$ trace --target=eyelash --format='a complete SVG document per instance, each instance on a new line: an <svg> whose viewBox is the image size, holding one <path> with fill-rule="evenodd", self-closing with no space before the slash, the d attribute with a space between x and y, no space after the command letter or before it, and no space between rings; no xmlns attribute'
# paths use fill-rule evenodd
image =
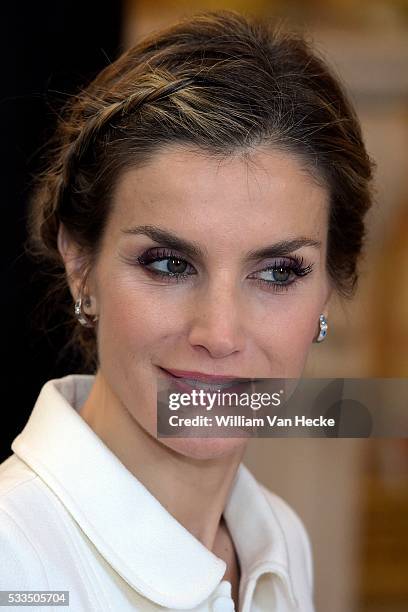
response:
<svg viewBox="0 0 408 612"><path fill-rule="evenodd" d="M292 272L297 278L289 282L270 281L259 278L253 279L256 283L261 284L269 289L276 292L287 291L298 282L298 279L307 275L312 271L313 264L304 265L304 258L292 255L290 263L284 259L280 259L273 265L256 272L259 273L269 271L282 270L286 272ZM155 248L147 251L137 258L137 263L144 267L148 273L152 274L160 277L168 282L182 282L195 274L187 273L163 272L147 267L151 264L155 262L175 259L181 263L186 264L192 267L189 263L174 252L170 250L162 248Z"/></svg>

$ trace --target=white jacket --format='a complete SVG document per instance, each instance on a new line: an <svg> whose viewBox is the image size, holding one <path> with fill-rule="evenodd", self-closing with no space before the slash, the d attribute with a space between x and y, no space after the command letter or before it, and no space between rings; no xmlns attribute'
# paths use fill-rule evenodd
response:
<svg viewBox="0 0 408 612"><path fill-rule="evenodd" d="M174 518L98 437L78 412L89 392L94 379L92 375L71 374L45 383L24 428L10 446L14 453L0 465L0 590L16 590L69 591L69 607L46 607L46 611L108 612L186 610L201 612L234 610L230 582L223 579L227 564L209 550ZM224 517L236 547L241 569L239 612L313 612L313 569L310 540L300 519L288 504L257 481L242 462L238 469L224 512ZM39 607L25 606L24 610L40 611ZM3 609L17 610L11 606Z"/></svg>

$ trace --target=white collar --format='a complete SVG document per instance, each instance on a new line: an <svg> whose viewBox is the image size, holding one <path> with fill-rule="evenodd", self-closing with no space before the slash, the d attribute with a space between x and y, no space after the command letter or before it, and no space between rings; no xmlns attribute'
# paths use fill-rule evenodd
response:
<svg viewBox="0 0 408 612"><path fill-rule="evenodd" d="M147 598L160 605L171 608L194 608L208 598L222 579L226 568L226 563L207 548L174 518L101 440L78 412L90 391L94 379L93 375L71 374L64 377L50 380L44 384L24 429L13 441L11 448L52 490L101 554L129 585ZM247 579L262 566L263 571L280 574L292 601L296 601L292 585L285 539L278 521L259 484L242 462L238 468L224 511L224 517L237 550L242 573Z"/></svg>

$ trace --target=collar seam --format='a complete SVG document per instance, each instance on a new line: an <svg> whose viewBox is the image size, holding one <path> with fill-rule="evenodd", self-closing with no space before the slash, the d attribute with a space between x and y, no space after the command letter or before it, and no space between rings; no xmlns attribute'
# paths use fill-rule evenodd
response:
<svg viewBox="0 0 408 612"><path fill-rule="evenodd" d="M88 578L88 582L84 584L90 600L91 602L95 597L99 605L105 606L106 602L105 591L102 591L103 595L103 602L94 587L94 583L98 584L99 580L92 567L92 565L86 562L78 545L74 540L67 526L64 521L59 520L58 523L60 525L61 531L65 533L77 555L80 561L81 566L84 570ZM48 486L42 479L41 480L46 486L46 490L45 494L56 498L57 502L62 505L65 511L69 512L58 496ZM81 527L74 518L75 525L81 530ZM55 507L51 505L52 509L52 514L56 512ZM57 511L57 520L61 518ZM112 610L108 602L108 611ZM93 588L91 593L89 586Z"/></svg>
<svg viewBox="0 0 408 612"><path fill-rule="evenodd" d="M290 588L290 594L294 602L298 604L295 592L292 575L290 568L288 546L284 531L280 521L273 507L264 491L262 489L262 493L279 527L280 532L283 539L286 556L286 565L278 562L273 562L285 569L287 575Z"/></svg>
<svg viewBox="0 0 408 612"><path fill-rule="evenodd" d="M278 562L265 562L259 564L253 571L255 575L250 577L248 584L252 581L255 582L256 586L258 580L262 575L271 574L278 577L285 586L291 600L296 607L300 606L298 600L294 592L292 583L284 565ZM289 578L289 588L287 588L286 578Z"/></svg>

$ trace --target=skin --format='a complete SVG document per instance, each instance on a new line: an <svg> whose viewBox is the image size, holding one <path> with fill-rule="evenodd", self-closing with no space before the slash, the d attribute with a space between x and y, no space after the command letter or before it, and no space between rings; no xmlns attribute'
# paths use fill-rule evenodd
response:
<svg viewBox="0 0 408 612"><path fill-rule="evenodd" d="M118 179L113 197L113 205L97 262L88 276L87 289L92 302L85 312L98 315L97 340L100 365L90 395L80 411L82 417L131 472L151 491L164 507L200 541L228 563L224 579L231 579L236 604L239 579L239 570L233 543L221 514L248 441L244 438L156 438L156 393L161 367L247 377L300 377L311 345L317 334L319 314L328 314L327 305L332 291L325 267L328 223L328 192L307 173L297 158L269 149L256 149L248 159L238 154L222 160L192 149L173 146L160 150L145 167L127 169ZM204 255L192 259L177 251L175 255L186 260L195 273L179 283L156 277L134 262L145 250L167 246L145 235L124 232L131 227L148 225L157 227L198 245ZM271 284L257 282L255 276L274 281L270 273L264 271L283 259L269 257L246 263L245 256L251 251L300 236L320 242L320 246L304 246L283 258L290 265L294 253L313 266L310 273L284 291L274 292ZM79 294L81 254L62 226L58 241L74 300ZM150 264L150 268L169 269L161 263Z"/></svg>

